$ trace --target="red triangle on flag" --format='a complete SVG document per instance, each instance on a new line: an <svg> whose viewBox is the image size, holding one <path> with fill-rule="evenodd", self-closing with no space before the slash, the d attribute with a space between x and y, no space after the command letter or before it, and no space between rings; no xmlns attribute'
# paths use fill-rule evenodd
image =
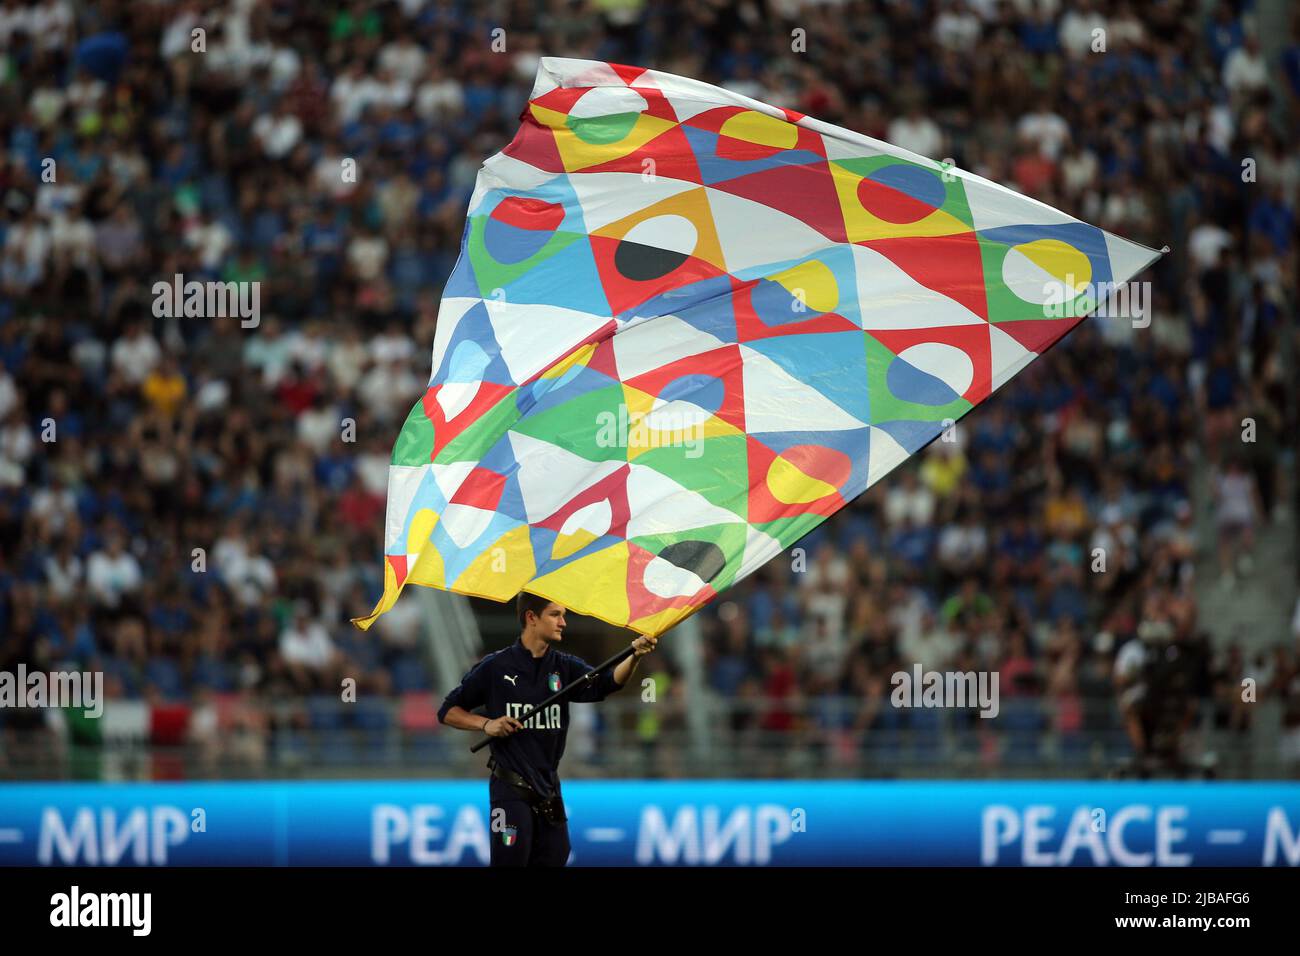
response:
<svg viewBox="0 0 1300 956"><path fill-rule="evenodd" d="M987 321L988 317L983 260L979 242L974 232L963 232L950 235L931 237L901 237L863 241L857 244L873 249L883 255L923 286L947 296Z"/></svg>

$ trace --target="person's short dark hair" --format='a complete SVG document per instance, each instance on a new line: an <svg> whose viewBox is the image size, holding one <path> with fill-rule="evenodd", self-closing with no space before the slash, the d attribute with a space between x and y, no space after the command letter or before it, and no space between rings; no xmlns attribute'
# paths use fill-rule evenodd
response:
<svg viewBox="0 0 1300 956"><path fill-rule="evenodd" d="M522 630L526 625L526 612L531 611L540 618L542 612L551 603L550 599L526 592L520 592L516 601L517 616Z"/></svg>

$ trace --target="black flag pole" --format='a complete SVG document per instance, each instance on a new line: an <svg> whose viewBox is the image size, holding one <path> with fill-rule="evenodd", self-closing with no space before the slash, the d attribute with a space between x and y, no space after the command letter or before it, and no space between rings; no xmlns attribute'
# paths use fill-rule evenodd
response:
<svg viewBox="0 0 1300 956"><path fill-rule="evenodd" d="M523 712L517 719L522 723L540 710L553 703L588 685L609 669L616 666L634 653L634 648L630 645L625 648L595 668L568 684L539 704ZM490 736L486 736L471 748L471 753L475 753L490 743L494 738Z"/></svg>

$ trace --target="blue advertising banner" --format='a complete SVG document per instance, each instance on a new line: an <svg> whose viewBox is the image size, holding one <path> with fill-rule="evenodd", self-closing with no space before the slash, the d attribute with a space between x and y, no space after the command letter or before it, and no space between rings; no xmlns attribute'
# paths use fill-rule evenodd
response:
<svg viewBox="0 0 1300 956"><path fill-rule="evenodd" d="M798 866L802 865L1119 866L1300 866L1300 783L674 781L573 781L564 785L574 865ZM241 782L128 784L0 783L0 865L174 866L279 865L433 866L487 865L492 831L485 781Z"/></svg>

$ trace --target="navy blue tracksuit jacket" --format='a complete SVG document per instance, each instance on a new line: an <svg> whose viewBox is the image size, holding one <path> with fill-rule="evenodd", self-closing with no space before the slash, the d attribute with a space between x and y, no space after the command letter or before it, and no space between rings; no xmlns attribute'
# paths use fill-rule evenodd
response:
<svg viewBox="0 0 1300 956"><path fill-rule="evenodd" d="M526 706L537 704L593 669L586 661L548 646L545 655L536 659L518 638L512 646L485 656L444 699L437 713L440 723L453 705L471 711L483 706L484 715L493 719L507 715L518 718ZM545 797L559 790L557 769L565 747L569 721L569 702L598 702L622 687L613 680L613 667L600 675L592 684L546 708L528 720L523 728L504 738L493 738L489 745L498 765L518 773ZM494 777L489 784L492 801L518 799L515 792Z"/></svg>

